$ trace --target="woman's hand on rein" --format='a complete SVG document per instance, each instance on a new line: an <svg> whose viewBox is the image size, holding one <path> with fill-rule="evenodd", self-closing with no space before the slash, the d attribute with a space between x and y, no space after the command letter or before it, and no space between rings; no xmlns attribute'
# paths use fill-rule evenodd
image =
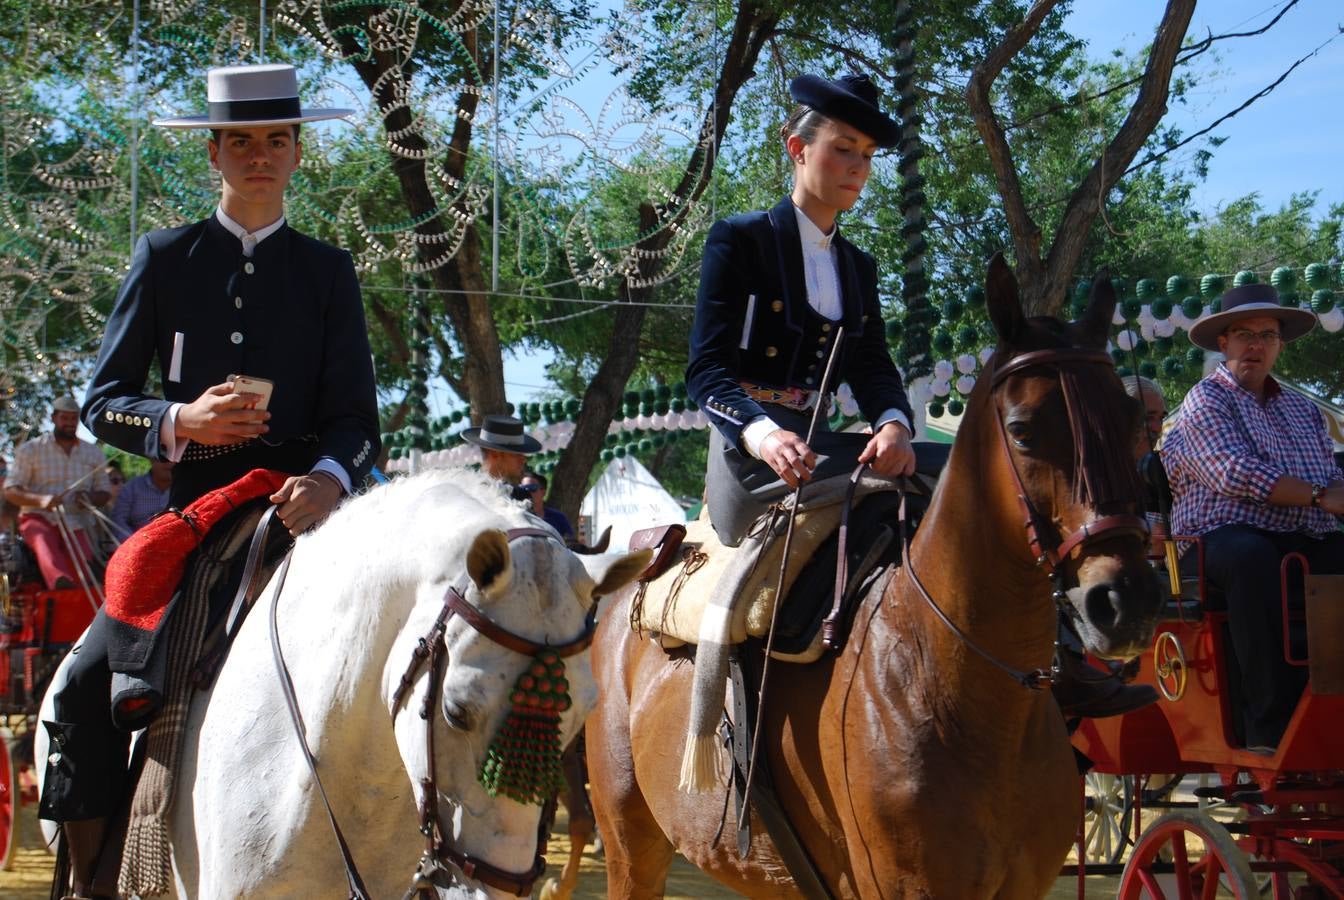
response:
<svg viewBox="0 0 1344 900"><path fill-rule="evenodd" d="M782 479L791 488L795 488L801 483L810 480L812 472L816 465L816 455L801 437L790 431L780 428L767 435L760 445L760 456Z"/></svg>
<svg viewBox="0 0 1344 900"><path fill-rule="evenodd" d="M885 424L874 434L859 457L859 462L866 462L876 474L892 477L913 475L915 468L915 455L911 442L911 434L905 426L898 422L893 421Z"/></svg>

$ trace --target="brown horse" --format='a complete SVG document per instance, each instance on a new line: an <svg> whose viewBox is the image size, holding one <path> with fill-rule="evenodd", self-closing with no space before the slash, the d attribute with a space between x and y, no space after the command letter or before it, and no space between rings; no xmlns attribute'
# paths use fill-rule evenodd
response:
<svg viewBox="0 0 1344 900"><path fill-rule="evenodd" d="M998 256L987 277L989 313L1000 338L996 353L975 387L945 472L900 573L860 602L844 649L812 665L772 665L761 742L780 803L832 896L1039 899L1054 881L1074 835L1081 803L1078 774L1062 717L1048 690L1032 690L1003 669L1027 670L1050 665L1059 607L1075 618L1089 649L1106 656L1132 655L1148 642L1155 624L1160 592L1145 559L1144 524L1135 514L1137 492L1129 452L1140 421L1103 349L1116 300L1108 278L1097 278L1086 315L1077 324L1023 316L1014 276ZM610 897L660 897L674 851L736 891L755 897L800 895L770 840L756 821L747 858L739 858L725 789L691 795L676 787L692 689L692 661L671 656L628 626L629 592L604 615L592 654L601 697L586 726L594 805L605 846ZM728 824L715 842L727 806Z"/></svg>

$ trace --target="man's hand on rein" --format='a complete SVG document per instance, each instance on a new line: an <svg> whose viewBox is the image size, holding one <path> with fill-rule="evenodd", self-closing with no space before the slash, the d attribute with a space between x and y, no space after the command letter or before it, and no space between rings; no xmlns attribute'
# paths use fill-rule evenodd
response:
<svg viewBox="0 0 1344 900"><path fill-rule="evenodd" d="M767 435L760 445L760 456L782 479L791 488L796 488L800 483L809 481L817 461L815 454L800 436L781 427Z"/></svg>
<svg viewBox="0 0 1344 900"><path fill-rule="evenodd" d="M899 422L891 421L883 425L871 438L858 459L861 463L868 463L876 474L892 477L899 476L909 476L914 473L916 460L909 430Z"/></svg>
<svg viewBox="0 0 1344 900"><path fill-rule="evenodd" d="M319 471L288 478L278 491L270 497L271 502L279 506L277 514L292 536L296 537L324 520L339 502L344 492L335 476Z"/></svg>

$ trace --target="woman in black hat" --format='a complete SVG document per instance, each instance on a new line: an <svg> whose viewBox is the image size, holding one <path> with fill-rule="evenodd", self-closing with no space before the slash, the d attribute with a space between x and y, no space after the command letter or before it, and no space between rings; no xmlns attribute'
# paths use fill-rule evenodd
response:
<svg viewBox="0 0 1344 900"><path fill-rule="evenodd" d="M847 76L834 81L804 74L789 85L798 106L780 131L794 168L794 189L773 208L732 217L713 224L705 247L687 375L688 391L714 424L706 479L710 517L721 541L736 546L752 521L801 481L850 471L863 460L883 475L910 475L916 460L910 443L912 413L899 374L887 350L874 258L850 244L838 231L837 216L855 204L868 178L875 151L898 143L899 127L878 108L878 90L866 76ZM848 382L865 418L873 425L873 435L819 433L810 447L804 440L814 406L828 402L841 381ZM844 326L830 382L821 384L835 339Z"/></svg>

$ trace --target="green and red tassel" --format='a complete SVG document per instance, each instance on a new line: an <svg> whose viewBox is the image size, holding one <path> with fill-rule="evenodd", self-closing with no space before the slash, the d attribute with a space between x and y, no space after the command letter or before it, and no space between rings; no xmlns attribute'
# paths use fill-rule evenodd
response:
<svg viewBox="0 0 1344 900"><path fill-rule="evenodd" d="M481 783L492 797L503 795L523 804L544 805L564 784L562 765L563 747L560 740L560 717L571 705L563 660L552 650L543 650L536 655L516 681L510 695L511 709L506 720L488 748L479 776Z"/></svg>

